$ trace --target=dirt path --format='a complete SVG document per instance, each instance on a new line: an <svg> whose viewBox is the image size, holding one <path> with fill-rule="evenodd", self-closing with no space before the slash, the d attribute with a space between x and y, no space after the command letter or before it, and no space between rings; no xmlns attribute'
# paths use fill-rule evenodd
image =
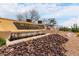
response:
<svg viewBox="0 0 79 59"><path fill-rule="evenodd" d="M65 55L70 56L79 56L79 37L71 36L73 37L68 37L65 35L69 32L63 32L59 33L59 34L64 36L68 38L70 40L66 43L65 44L64 46L67 51L65 54Z"/></svg>
<svg viewBox="0 0 79 59"><path fill-rule="evenodd" d="M71 56L69 55L74 56L78 56L79 54L79 38L75 37L71 37L73 38L70 38L68 42L66 43L65 47L68 51L67 50L66 55Z"/></svg>

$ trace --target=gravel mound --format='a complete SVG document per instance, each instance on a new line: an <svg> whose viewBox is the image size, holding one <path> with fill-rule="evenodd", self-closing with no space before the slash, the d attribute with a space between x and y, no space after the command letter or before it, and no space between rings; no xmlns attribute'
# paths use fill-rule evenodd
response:
<svg viewBox="0 0 79 59"><path fill-rule="evenodd" d="M63 56L66 51L62 44L66 43L68 40L69 39L65 38L64 37L57 34L52 34L54 35L51 35L44 37L38 39L32 40L25 42L20 43L6 47L5 45L5 47L1 47L0 50L0 55L3 56Z"/></svg>

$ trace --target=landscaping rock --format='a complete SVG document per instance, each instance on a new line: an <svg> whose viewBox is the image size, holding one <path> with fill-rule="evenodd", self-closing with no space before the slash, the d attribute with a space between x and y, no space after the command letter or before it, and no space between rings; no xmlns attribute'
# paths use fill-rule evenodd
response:
<svg viewBox="0 0 79 59"><path fill-rule="evenodd" d="M66 51L62 44L66 43L68 40L69 39L65 38L64 37L57 34L53 34L53 35L46 36L41 38L32 40L25 42L20 43L13 45L11 45L7 47L8 46L2 47L0 49L0 55L3 56L1 55L6 56L62 56L66 54L64 54Z"/></svg>

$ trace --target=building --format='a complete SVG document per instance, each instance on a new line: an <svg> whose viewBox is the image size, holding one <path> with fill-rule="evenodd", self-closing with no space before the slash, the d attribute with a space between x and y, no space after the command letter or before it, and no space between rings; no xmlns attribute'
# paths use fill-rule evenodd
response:
<svg viewBox="0 0 79 59"><path fill-rule="evenodd" d="M6 43L8 43L13 40L24 38L28 36L32 36L39 35L45 33L43 31L45 30L45 26L41 24L37 24L33 23L32 22L29 18L27 21L28 22L22 21L18 21L10 19L2 18L0 18L0 38L4 38L6 41Z"/></svg>

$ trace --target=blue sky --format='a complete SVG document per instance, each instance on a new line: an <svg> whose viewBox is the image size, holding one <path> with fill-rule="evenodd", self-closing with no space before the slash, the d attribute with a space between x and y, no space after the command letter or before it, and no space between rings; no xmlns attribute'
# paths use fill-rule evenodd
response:
<svg viewBox="0 0 79 59"><path fill-rule="evenodd" d="M0 17L7 18L16 19L16 15L20 13L22 13L22 14L26 11L28 14L29 10L35 9L39 12L41 19L46 18L51 18L55 17L58 24L59 25L67 26L71 26L72 24L77 23L79 26L79 3L0 3Z"/></svg>

